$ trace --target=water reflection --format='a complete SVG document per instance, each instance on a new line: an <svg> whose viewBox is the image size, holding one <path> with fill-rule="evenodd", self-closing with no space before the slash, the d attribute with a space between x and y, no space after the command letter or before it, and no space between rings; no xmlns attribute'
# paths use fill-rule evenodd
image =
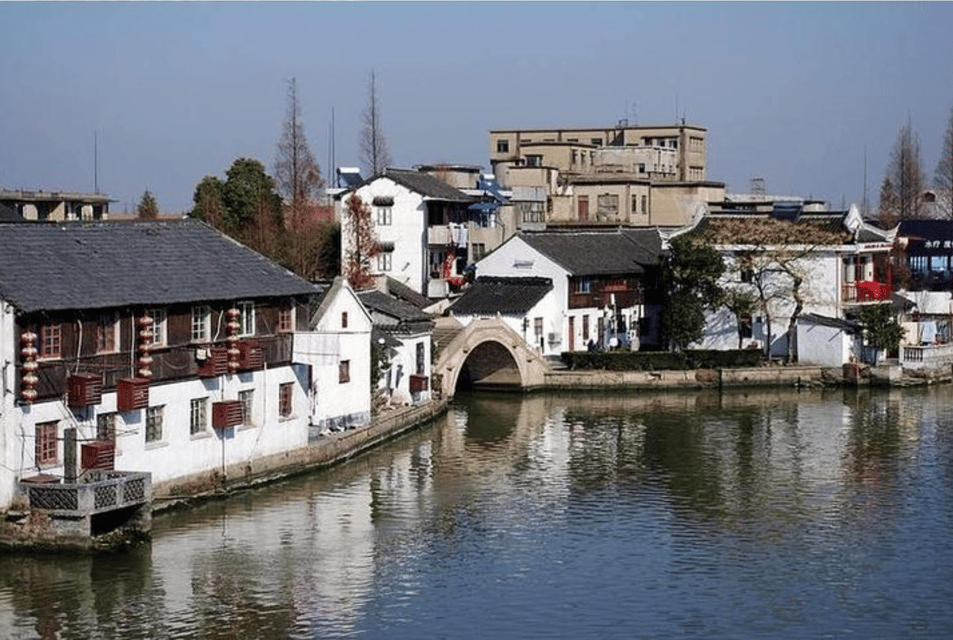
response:
<svg viewBox="0 0 953 640"><path fill-rule="evenodd" d="M337 468L156 519L153 544L118 557L24 559L0 556L0 622L10 638L165 637L169 638L466 637L473 635L511 637L840 637L948 636L953 633L953 544L953 403L947 388L908 391L677 393L668 394L474 395L459 403L438 423Z"/></svg>

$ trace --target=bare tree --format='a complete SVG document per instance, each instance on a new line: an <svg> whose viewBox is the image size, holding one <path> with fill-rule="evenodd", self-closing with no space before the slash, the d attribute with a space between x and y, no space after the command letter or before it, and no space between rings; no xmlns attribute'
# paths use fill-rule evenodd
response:
<svg viewBox="0 0 953 640"><path fill-rule="evenodd" d="M360 139L361 153L361 160L367 172L372 176L377 175L391 164L391 159L381 123L379 99L377 94L375 74L372 70L368 87L368 99L367 106L363 114L363 122Z"/></svg>
<svg viewBox="0 0 953 640"><path fill-rule="evenodd" d="M324 185L319 166L309 146L301 117L302 112L297 93L296 79L292 78L288 83L288 103L286 116L277 148L275 163L275 180L277 193L281 196L284 218L287 259L292 270L306 278L315 277L317 258L321 252L325 236L318 218L318 198Z"/></svg>
<svg viewBox="0 0 953 640"><path fill-rule="evenodd" d="M901 128L894 146L887 174L891 179L896 190L899 220L920 218L921 214L921 198L924 186L924 177L920 154L920 146L918 138L912 128L909 118L907 124Z"/></svg>
<svg viewBox="0 0 953 640"><path fill-rule="evenodd" d="M953 218L953 107L951 112L934 178L934 185L937 191L937 211L944 217L948 219Z"/></svg>
<svg viewBox="0 0 953 640"><path fill-rule="evenodd" d="M889 176L886 176L881 186L879 197L878 217L879 225L885 229L891 229L899 222L899 208L896 191L893 182Z"/></svg>

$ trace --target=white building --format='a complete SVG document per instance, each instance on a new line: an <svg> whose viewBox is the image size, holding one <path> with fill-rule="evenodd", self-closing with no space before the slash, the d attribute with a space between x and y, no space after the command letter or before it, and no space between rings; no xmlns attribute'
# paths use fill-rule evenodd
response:
<svg viewBox="0 0 953 640"><path fill-rule="evenodd" d="M365 265L372 276L387 276L430 298L446 297L452 287L461 284L471 251L469 233L470 224L496 225L495 216L484 216L468 209L473 200L461 191L429 174L417 171L386 169L382 174L366 181L356 188L336 193L336 206L340 209L343 271L355 247L348 212L348 200L356 195L369 208L376 238L380 251Z"/></svg>
<svg viewBox="0 0 953 640"><path fill-rule="evenodd" d="M198 221L178 220L157 222L21 223L0 224L0 369L3 385L0 409L0 509L9 508L23 479L60 483L102 468L152 473L152 485L158 495L214 488L226 479L254 471L258 461L305 447L316 431L328 425L359 426L369 417L369 317L344 283L316 287ZM321 302L312 322L308 311L315 302Z"/></svg>
<svg viewBox="0 0 953 640"><path fill-rule="evenodd" d="M828 332L837 321L856 319L862 305L890 302L892 289L889 254L893 243L894 231L885 231L865 223L854 205L846 212L811 211L785 203L783 207L768 211L712 213L672 235L688 234L702 242L712 244L722 253L727 267L721 283L729 291L745 293L755 300L755 310L741 317L724 307L708 313L705 336L696 347L706 349L762 348L773 358L787 355L789 325L800 299L799 317L813 316L831 321L826 324L812 321L817 331L795 331L796 339L806 339L813 334L826 341ZM795 351L801 362L809 363L820 353L835 356L819 346L797 343ZM835 361L848 352L838 348Z"/></svg>
<svg viewBox="0 0 953 640"><path fill-rule="evenodd" d="M590 340L601 348L624 347L636 349L646 337L653 341L656 329L650 319L651 310L647 307L645 293L651 286L646 278L658 265L660 238L655 229L574 230L525 233L513 237L477 264L477 277L544 278L551 282L552 292L534 304L532 313L541 315L525 316L516 330L544 356L558 356L561 352L586 349Z"/></svg>

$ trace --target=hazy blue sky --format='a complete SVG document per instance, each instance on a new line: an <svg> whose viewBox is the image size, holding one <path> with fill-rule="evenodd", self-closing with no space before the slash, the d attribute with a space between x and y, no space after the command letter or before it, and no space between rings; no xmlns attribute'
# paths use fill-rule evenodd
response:
<svg viewBox="0 0 953 640"><path fill-rule="evenodd" d="M385 134L396 166L449 162L488 166L490 128L604 126L626 117L641 124L672 123L677 116L709 130L709 179L726 182L730 191L747 191L751 177L764 177L768 192L821 197L835 205L863 199L865 148L868 194L874 203L898 129L909 118L920 139L924 165L931 178L953 102L953 3L471 3L20 3L0 2L0 187L92 192L94 185L94 131L98 133L99 189L118 200L112 210L132 209L145 189L154 191L164 212L189 210L195 185L206 175L222 175L236 157L257 157L271 171L286 104L286 80L296 76L308 138L326 176L332 108L335 115L336 164L358 165L358 136L370 70L376 71Z"/></svg>

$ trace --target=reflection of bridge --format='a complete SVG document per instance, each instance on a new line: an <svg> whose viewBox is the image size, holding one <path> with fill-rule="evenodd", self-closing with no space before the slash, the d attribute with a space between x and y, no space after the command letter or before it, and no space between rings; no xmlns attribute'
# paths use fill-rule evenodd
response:
<svg viewBox="0 0 953 640"><path fill-rule="evenodd" d="M433 368L434 373L442 377L441 387L444 397L451 397L458 388L508 388L531 389L543 386L549 366L543 358L528 346L523 338L499 318L488 318L478 319L463 327L452 317L438 319L434 334L438 344L439 354Z"/></svg>

